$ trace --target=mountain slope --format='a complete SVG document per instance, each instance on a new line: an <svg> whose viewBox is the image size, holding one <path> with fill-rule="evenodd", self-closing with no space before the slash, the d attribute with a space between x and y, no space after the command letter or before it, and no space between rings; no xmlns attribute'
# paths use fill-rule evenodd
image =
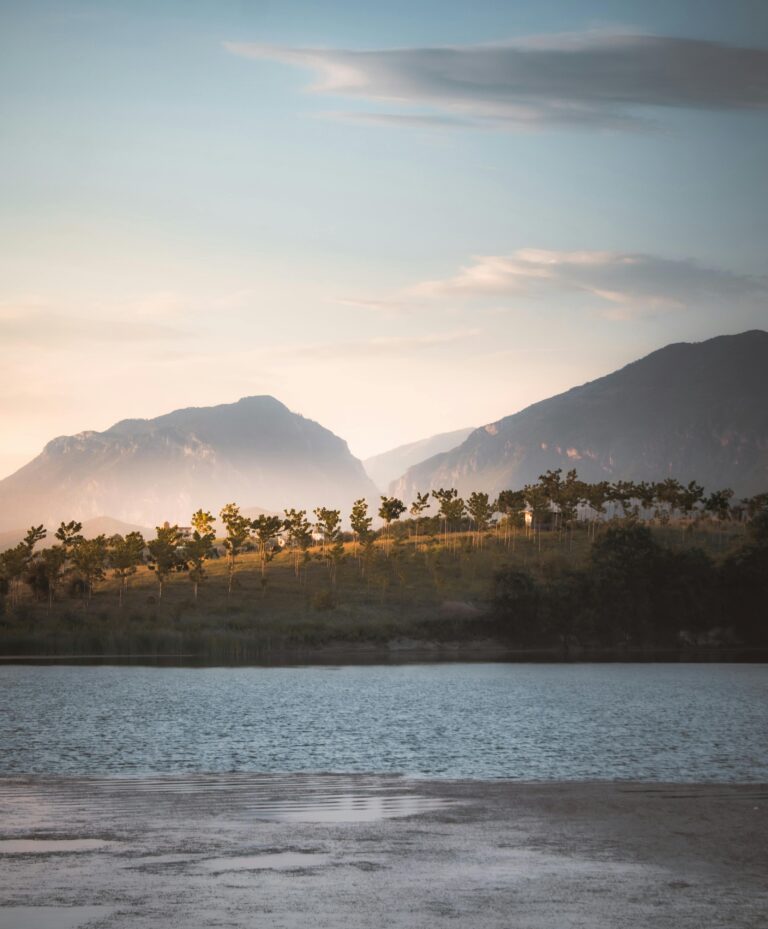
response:
<svg viewBox="0 0 768 929"><path fill-rule="evenodd" d="M473 430L471 427L439 434L414 442L400 446L364 460L363 464L367 473L372 480L382 491L386 491L390 484L402 475L409 468L439 453L448 451L462 443Z"/></svg>
<svg viewBox="0 0 768 929"><path fill-rule="evenodd" d="M216 513L226 501L280 511L285 507L345 506L356 496L376 493L359 460L353 457L344 441L318 424L293 413L275 398L265 396L244 398L236 403L213 407L183 409L149 420L123 420L104 432L87 432L53 439L38 457L0 483L0 529L42 522L50 526L62 519L86 519L104 514L129 523L152 525L163 519L188 524L192 511L202 506Z"/></svg>
<svg viewBox="0 0 768 929"><path fill-rule="evenodd" d="M402 499L411 499L416 491L453 486L463 494L479 489L493 493L534 481L549 468L575 469L584 480L658 480L672 475L685 482L695 479L710 489L730 486L741 496L768 490L768 333L755 330L737 335L717 337L702 343L670 345L609 375L533 405L520 412L474 431L460 446L411 468L392 489Z"/></svg>

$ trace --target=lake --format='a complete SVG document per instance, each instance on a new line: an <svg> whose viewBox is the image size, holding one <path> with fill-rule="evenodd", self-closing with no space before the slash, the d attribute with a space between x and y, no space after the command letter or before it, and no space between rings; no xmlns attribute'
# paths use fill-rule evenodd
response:
<svg viewBox="0 0 768 929"><path fill-rule="evenodd" d="M554 780L627 779L657 781L768 782L768 664L462 664L458 663L363 667L199 668L13 665L0 667L0 774L135 775L242 772L398 773L427 778Z"/></svg>

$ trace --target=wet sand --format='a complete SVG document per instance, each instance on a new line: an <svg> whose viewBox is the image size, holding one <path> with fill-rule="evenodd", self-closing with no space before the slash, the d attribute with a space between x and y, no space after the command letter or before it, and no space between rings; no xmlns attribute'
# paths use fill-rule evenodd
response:
<svg viewBox="0 0 768 929"><path fill-rule="evenodd" d="M475 929L617 929L763 929L768 922L768 785L609 783L432 782L368 776L268 776L234 775L110 779L0 778L0 929L159 927L284 927L465 927Z"/></svg>

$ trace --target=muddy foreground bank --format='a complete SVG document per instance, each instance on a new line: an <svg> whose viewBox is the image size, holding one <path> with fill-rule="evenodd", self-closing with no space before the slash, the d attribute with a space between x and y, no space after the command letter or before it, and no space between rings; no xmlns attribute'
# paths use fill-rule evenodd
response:
<svg viewBox="0 0 768 929"><path fill-rule="evenodd" d="M232 775L111 779L17 778L0 780L0 929L91 927L330 927L457 927L521 929L544 927L691 929L764 927L768 903L765 875L768 864L768 785L601 783L429 782L377 777Z"/></svg>

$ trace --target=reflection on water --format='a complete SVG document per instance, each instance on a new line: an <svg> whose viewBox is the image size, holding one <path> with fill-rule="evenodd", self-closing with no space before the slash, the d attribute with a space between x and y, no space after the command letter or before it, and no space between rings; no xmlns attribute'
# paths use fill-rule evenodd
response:
<svg viewBox="0 0 768 929"><path fill-rule="evenodd" d="M0 820L7 831L54 832L82 821L90 824L107 821L114 816L131 819L167 813L190 820L196 816L236 816L240 822L263 821L294 823L345 823L368 822L444 809L453 804L451 800L419 794L416 783L393 777L367 777L328 775L263 775L241 773L228 775L172 775L159 777L97 778L36 778L31 781L16 779L0 779ZM16 853L27 850L74 850L79 843L83 851L111 844L97 839L67 840L39 840L24 837L0 844L16 848Z"/></svg>
<svg viewBox="0 0 768 929"><path fill-rule="evenodd" d="M28 906L6 907L0 906L0 929L75 929L98 919L103 919L112 912L112 907L96 906Z"/></svg>
<svg viewBox="0 0 768 929"><path fill-rule="evenodd" d="M47 839L25 838L19 839L0 840L0 855L39 854L71 853L76 852L88 852L102 849L110 843L94 839Z"/></svg>
<svg viewBox="0 0 768 929"><path fill-rule="evenodd" d="M285 852L266 853L257 855L222 857L210 859L201 862L201 867L215 873L235 871L272 870L300 870L323 866L330 861L330 855L308 852L283 851Z"/></svg>
<svg viewBox="0 0 768 929"><path fill-rule="evenodd" d="M325 668L183 668L84 666L0 666L0 774L135 775L208 772L390 772L435 778L628 779L667 781L767 781L768 763L763 736L768 689L767 665L583 664L578 665L442 664L428 665L345 667L330 673ZM401 812L403 801L384 798L376 815ZM341 817L350 801L340 796L335 803ZM374 802L370 799L355 814L364 815ZM290 805L277 810L281 817L291 817Z"/></svg>

